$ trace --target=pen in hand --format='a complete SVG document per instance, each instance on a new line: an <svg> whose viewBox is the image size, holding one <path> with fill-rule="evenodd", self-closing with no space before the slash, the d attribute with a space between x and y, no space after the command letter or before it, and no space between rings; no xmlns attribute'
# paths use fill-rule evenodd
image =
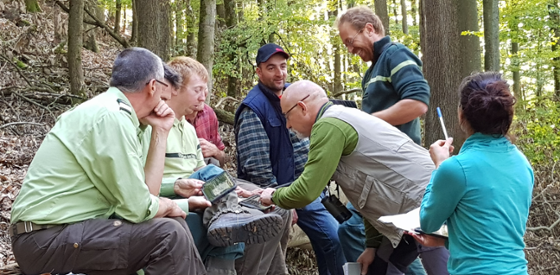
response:
<svg viewBox="0 0 560 275"><path fill-rule="evenodd" d="M437 107L437 112L442 129L444 134L445 140L449 139L448 138L448 135L446 129L443 119L440 107Z"/></svg>

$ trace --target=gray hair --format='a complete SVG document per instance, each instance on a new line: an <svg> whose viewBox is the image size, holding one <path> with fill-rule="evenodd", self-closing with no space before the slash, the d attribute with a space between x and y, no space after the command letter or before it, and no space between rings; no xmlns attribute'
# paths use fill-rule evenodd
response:
<svg viewBox="0 0 560 275"><path fill-rule="evenodd" d="M161 80L164 76L164 71L162 61L157 55L146 49L137 47L124 49L117 57L114 62L111 79L109 85L117 88L123 92L130 93L138 92L152 79L156 79Z"/></svg>

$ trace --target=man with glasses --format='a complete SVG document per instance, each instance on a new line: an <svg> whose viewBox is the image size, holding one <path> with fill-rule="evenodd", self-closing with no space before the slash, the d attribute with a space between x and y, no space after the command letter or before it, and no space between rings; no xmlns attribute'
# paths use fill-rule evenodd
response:
<svg viewBox="0 0 560 275"><path fill-rule="evenodd" d="M434 167L427 150L414 143L408 136L384 121L376 117L355 109L332 104L321 87L311 81L298 81L287 88L281 100L281 106L285 113L287 127L310 139L309 159L302 174L289 187L274 189L268 188L261 192L261 202L266 205L273 204L288 209L302 207L316 199L332 177L342 189L349 200L357 206L360 212L384 237L371 261L362 261L362 274L387 275L391 269L402 274L410 263L418 256L417 244L411 236L405 235L394 226L377 221L380 216L405 213L419 207L425 190ZM377 237L369 230L366 234L368 242Z"/></svg>
<svg viewBox="0 0 560 275"><path fill-rule="evenodd" d="M12 207L10 232L14 254L23 274L66 274L71 272L89 274L131 274L143 268L147 274L207 274L185 221L186 214L173 200L158 197L162 178L167 137L174 121L175 115L165 102L171 95L160 81L165 77L161 59L148 50L140 48L129 48L122 51L115 60L108 91L62 114L41 145L30 166L20 192ZM139 136L144 128L140 125L150 125L153 130L145 167L143 162Z"/></svg>
<svg viewBox="0 0 560 275"><path fill-rule="evenodd" d="M235 117L235 129L237 148L238 177L263 187L272 187L280 185L288 185L300 175L307 160L307 155L309 148L309 140L299 138L286 128L286 122L280 107L280 98L284 89L288 86L286 82L287 72L287 60L289 56L281 47L275 44L267 44L259 48L256 59L257 65L256 72L259 78L258 84L250 91L237 110ZM343 274L342 267L346 261L342 252L337 233L338 223L321 203L322 195L308 205L295 210L298 216L297 223L308 236L316 256L320 275L329 274L334 275ZM240 189L240 193L244 196L261 193L262 189L246 192ZM285 243L280 244L285 247Z"/></svg>
<svg viewBox="0 0 560 275"><path fill-rule="evenodd" d="M362 110L384 120L399 129L406 134L416 143L421 145L421 138L419 117L427 111L430 97L429 87L421 72L422 62L407 48L401 44L391 42L390 36L385 36L384 28L380 19L369 8L361 6L349 9L336 20L335 24L339 31L339 35L349 52L359 55L364 62L372 62L362 81L363 96ZM358 213L352 204L348 204L348 208L354 215L339 227L339 235L344 244L343 248L347 258L353 260L359 257L364 248L364 226ZM425 248L422 254L423 262L428 262L423 258L430 258L432 264L424 266L429 274L447 274L447 269L439 270L447 263L448 251L442 248ZM379 245L382 235L378 235L377 241L366 243L369 259L373 254L373 249ZM422 270L414 265L411 274L425 274ZM365 231L376 230L365 220Z"/></svg>

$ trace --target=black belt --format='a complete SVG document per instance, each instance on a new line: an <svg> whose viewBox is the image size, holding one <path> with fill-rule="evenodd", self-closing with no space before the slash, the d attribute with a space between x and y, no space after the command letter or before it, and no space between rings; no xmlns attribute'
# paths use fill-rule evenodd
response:
<svg viewBox="0 0 560 275"><path fill-rule="evenodd" d="M51 228L60 225L50 224L36 224L32 222L24 221L20 221L10 226L9 233L10 237L20 234L25 233Z"/></svg>

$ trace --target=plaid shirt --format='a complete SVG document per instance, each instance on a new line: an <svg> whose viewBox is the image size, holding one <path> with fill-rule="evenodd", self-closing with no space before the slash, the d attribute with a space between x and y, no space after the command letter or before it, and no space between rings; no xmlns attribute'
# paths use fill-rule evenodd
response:
<svg viewBox="0 0 560 275"><path fill-rule="evenodd" d="M269 151L270 145L270 141L258 116L250 108L246 107L242 111L239 117L236 131L237 137L237 151L239 159L238 165L242 167L247 176L249 181L262 187L278 184L276 178L272 171ZM294 133L290 131L290 137L294 150L295 177L297 178L303 172L309 149L309 139L304 139L300 140Z"/></svg>
<svg viewBox="0 0 560 275"><path fill-rule="evenodd" d="M203 110L199 112L193 121L188 121L195 127L196 133L198 138L203 138L215 145L218 149L223 151L226 148L222 141L221 137L219 133L219 123L216 115L212 108L209 105L205 104Z"/></svg>

